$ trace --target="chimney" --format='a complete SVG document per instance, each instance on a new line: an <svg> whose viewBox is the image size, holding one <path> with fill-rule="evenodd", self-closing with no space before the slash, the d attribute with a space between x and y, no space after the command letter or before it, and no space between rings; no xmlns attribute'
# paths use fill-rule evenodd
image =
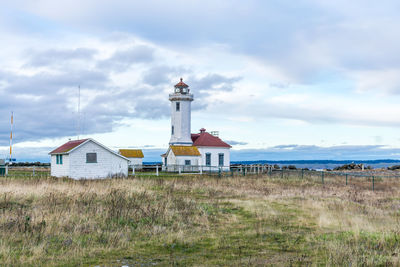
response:
<svg viewBox="0 0 400 267"><path fill-rule="evenodd" d="M206 129L205 128L201 128L200 131L200 133L205 133L206 131Z"/></svg>

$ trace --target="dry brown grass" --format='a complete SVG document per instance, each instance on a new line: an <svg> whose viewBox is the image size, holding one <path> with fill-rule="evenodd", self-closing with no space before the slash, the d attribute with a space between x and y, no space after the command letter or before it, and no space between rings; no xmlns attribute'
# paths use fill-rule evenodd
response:
<svg viewBox="0 0 400 267"><path fill-rule="evenodd" d="M354 179L346 186L342 177L327 177L323 186L318 179L282 179L265 176L218 178L203 176L182 176L170 178L152 178L119 179L92 181L76 181L65 179L0 179L0 262L9 266L26 265L86 265L101 264L114 266L119 264L196 265L286 265L295 264L318 265L398 265L400 234L400 183L395 179L377 180L376 190L372 192L369 180Z"/></svg>

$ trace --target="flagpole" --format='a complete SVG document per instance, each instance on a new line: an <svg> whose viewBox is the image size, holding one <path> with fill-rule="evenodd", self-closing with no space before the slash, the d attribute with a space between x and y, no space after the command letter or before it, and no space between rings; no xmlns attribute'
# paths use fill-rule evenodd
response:
<svg viewBox="0 0 400 267"><path fill-rule="evenodd" d="M12 146L13 130L13 112L11 112L11 124L10 139L10 149L9 153L10 151L9 160L11 164L12 161Z"/></svg>

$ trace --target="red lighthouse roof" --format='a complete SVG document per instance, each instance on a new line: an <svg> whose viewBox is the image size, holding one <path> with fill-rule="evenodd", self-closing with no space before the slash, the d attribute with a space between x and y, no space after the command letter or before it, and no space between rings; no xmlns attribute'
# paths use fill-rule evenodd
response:
<svg viewBox="0 0 400 267"><path fill-rule="evenodd" d="M180 78L180 82L175 85L174 87L177 88L188 88L189 86L183 82L183 78Z"/></svg>
<svg viewBox="0 0 400 267"><path fill-rule="evenodd" d="M223 147L230 148L231 146L223 141L218 137L212 135L206 132L206 131L203 127L198 134L191 134L191 138L193 142L193 146L200 147Z"/></svg>

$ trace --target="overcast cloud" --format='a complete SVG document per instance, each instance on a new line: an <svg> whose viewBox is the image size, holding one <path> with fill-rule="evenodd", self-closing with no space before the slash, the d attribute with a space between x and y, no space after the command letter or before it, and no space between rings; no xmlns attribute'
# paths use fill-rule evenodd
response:
<svg viewBox="0 0 400 267"><path fill-rule="evenodd" d="M87 134L112 132L114 127L119 126L121 121L125 118L164 119L169 117L169 103L167 93L173 91L173 86L178 80L179 75L192 72L185 66L163 66L153 65L155 49L147 45L136 45L127 49L121 48L115 44L115 51L108 57L102 59L95 56L101 53L94 47L85 47L70 49L31 50L28 57L21 59L21 66L18 71L0 72L0 81L1 86L0 97L0 110L2 114L15 113L15 142L30 141L41 139L76 135L78 130L78 117L77 113L78 95L78 87L81 87L81 117L84 118L80 130ZM203 77L197 77L191 73L193 83L197 82L202 85L196 96L197 100L194 109L204 109L207 105L206 101L201 100L207 96L207 90L220 91L232 90L234 83L239 79L226 77L220 74L211 73ZM126 84L114 73L128 75L135 72L142 75L142 79L128 79ZM8 143L9 132L4 128L0 135L0 146ZM0 123L4 126L9 124L9 116L1 116ZM24 71L28 74L19 74ZM138 68L135 64L141 64ZM162 55L159 60L163 59Z"/></svg>
<svg viewBox="0 0 400 267"><path fill-rule="evenodd" d="M239 1L183 0L161 1L151 0L143 2L118 0L57 1L45 0L32 1L16 0L4 3L0 12L0 37L2 42L0 75L0 147L8 144L10 111L15 112L15 142L54 140L64 140L77 134L78 124L77 104L79 85L81 89L81 132L87 135L98 135L121 134L126 145L163 147L169 135L169 106L168 95L181 76L189 84L194 95L192 120L195 127L220 130L226 140L231 140L235 148L251 149L278 149L276 145L296 144L295 149L279 148L295 156L297 151L316 156L314 152L320 146L334 148L339 143L347 143L351 151L362 153L357 148L378 145L377 151L387 151L382 147L400 147L398 136L400 121L400 37L398 33L400 4L394 0L374 1L316 1L262 0ZM333 157L346 157L330 149L322 152ZM114 145L115 141L108 137L108 145ZM134 119L142 124L133 124ZM262 157L269 155L267 150ZM325 140L322 146L319 140Z"/></svg>

